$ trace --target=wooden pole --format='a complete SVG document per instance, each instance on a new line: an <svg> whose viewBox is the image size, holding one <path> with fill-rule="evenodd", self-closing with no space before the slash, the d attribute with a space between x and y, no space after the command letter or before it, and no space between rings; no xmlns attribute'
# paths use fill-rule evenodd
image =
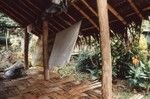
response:
<svg viewBox="0 0 150 99"><path fill-rule="evenodd" d="M49 60L48 55L48 21L44 19L43 22L43 59L44 73L44 78L45 80L49 80L49 71L48 58Z"/></svg>
<svg viewBox="0 0 150 99"><path fill-rule="evenodd" d="M100 36L101 47L102 55L102 95L103 99L112 99L112 71L111 56L110 38L109 29L108 14L107 0L97 0L98 12L99 20Z"/></svg>
<svg viewBox="0 0 150 99"><path fill-rule="evenodd" d="M27 27L25 30L24 43L24 61L26 69L30 68L29 67L28 62L28 56L29 42L29 33L27 31Z"/></svg>
<svg viewBox="0 0 150 99"><path fill-rule="evenodd" d="M7 28L6 30L5 36L6 40L6 48L7 52L9 48L8 45L8 40L9 30Z"/></svg>

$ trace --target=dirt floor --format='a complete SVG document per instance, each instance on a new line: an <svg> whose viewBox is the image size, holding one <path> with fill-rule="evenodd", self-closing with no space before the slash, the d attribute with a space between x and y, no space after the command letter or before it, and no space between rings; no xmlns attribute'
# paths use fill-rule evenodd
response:
<svg viewBox="0 0 150 99"><path fill-rule="evenodd" d="M101 90L100 92L101 83L97 81L92 82L88 81L77 81L72 77L61 78L58 74L52 72L50 73L50 77L51 77L49 81L44 81L43 79L42 70L41 68L39 69L33 68L28 71L28 76L16 79L10 80L1 80L0 83L0 99L101 99Z"/></svg>
<svg viewBox="0 0 150 99"><path fill-rule="evenodd" d="M82 81L78 81L73 77L64 77L62 78L57 74L53 72L50 72L50 80L48 81L44 81L43 78L43 72L42 74L43 69L41 68L30 68L27 72L28 76L16 79L10 80L0 80L0 99L101 99L101 83L97 81L87 81L89 80ZM120 82L115 85L113 85L113 90L115 94L113 94L113 99L150 99L150 95L146 96L144 94L134 93L133 93L129 91L127 92L123 90L129 89L125 87L124 80L123 82L119 81Z"/></svg>

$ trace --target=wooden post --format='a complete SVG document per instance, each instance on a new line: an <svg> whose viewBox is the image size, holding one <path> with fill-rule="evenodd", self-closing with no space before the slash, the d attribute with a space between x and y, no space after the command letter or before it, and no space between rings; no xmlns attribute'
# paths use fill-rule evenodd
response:
<svg viewBox="0 0 150 99"><path fill-rule="evenodd" d="M29 33L27 31L28 28L25 29L24 43L24 61L26 69L30 68L29 67L28 60L28 56L29 42Z"/></svg>
<svg viewBox="0 0 150 99"><path fill-rule="evenodd" d="M7 28L6 30L5 36L6 40L6 48L7 52L9 48L8 45L8 40L9 30Z"/></svg>
<svg viewBox="0 0 150 99"><path fill-rule="evenodd" d="M43 22L43 59L44 73L44 78L45 80L49 80L49 71L48 58L49 60L48 55L48 21L44 19Z"/></svg>
<svg viewBox="0 0 150 99"><path fill-rule="evenodd" d="M108 15L107 0L97 0L98 13L99 19L100 36L101 47L102 55L102 95L103 99L112 99L112 71L111 56L110 38L109 29Z"/></svg>

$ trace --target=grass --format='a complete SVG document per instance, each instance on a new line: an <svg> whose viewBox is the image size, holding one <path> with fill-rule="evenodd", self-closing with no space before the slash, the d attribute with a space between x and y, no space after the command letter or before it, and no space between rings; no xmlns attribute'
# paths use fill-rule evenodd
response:
<svg viewBox="0 0 150 99"><path fill-rule="evenodd" d="M122 92L117 93L119 94L119 99L128 99L134 95L133 93L124 91Z"/></svg>
<svg viewBox="0 0 150 99"><path fill-rule="evenodd" d="M119 97L119 99L128 99L134 95L136 95L132 92L122 91L123 92L119 91L118 93ZM145 96L141 99L150 99L150 94L146 95L143 95ZM137 94L138 94L138 93L137 92Z"/></svg>

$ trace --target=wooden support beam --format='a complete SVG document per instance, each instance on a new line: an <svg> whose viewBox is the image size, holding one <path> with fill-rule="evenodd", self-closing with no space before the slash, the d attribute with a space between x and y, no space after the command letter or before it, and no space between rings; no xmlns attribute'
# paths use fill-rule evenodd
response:
<svg viewBox="0 0 150 99"><path fill-rule="evenodd" d="M30 0L27 0L27 1L26 0L22 2L25 2L30 5L33 6L36 10L31 11L34 12L36 14L42 12L42 10L38 7L35 5ZM49 27L49 29L52 33L55 33L55 31L52 28ZM52 27L56 28L51 23ZM36 12L38 12L36 13ZM31 10L32 10L32 9ZM36 12L35 11L36 11Z"/></svg>
<svg viewBox="0 0 150 99"><path fill-rule="evenodd" d="M137 14L135 12L133 13L131 13L125 16L126 17L133 16L131 15ZM145 7L147 8L142 9L142 11L146 11L150 10L150 7Z"/></svg>
<svg viewBox="0 0 150 99"><path fill-rule="evenodd" d="M11 11L9 10L5 7L1 5L0 6L0 11L4 12L6 14L11 18L15 20L17 22L21 24L24 24L24 21L22 20Z"/></svg>
<svg viewBox="0 0 150 99"><path fill-rule="evenodd" d="M65 20L61 17L58 17L59 19L69 26L73 25L69 22Z"/></svg>
<svg viewBox="0 0 150 99"><path fill-rule="evenodd" d="M81 30L83 31L87 31L88 30L95 29L95 27L89 27Z"/></svg>
<svg viewBox="0 0 150 99"><path fill-rule="evenodd" d="M0 3L7 7L8 8L12 11L14 12L27 22L30 23L30 21L18 11L12 7L9 6L4 0L0 0Z"/></svg>
<svg viewBox="0 0 150 99"><path fill-rule="evenodd" d="M26 0L18 0L18 2L19 2L26 7L26 9L30 10L33 14L34 12L34 15L38 16L38 12L37 14L33 9L29 7L30 6L26 4L25 1Z"/></svg>
<svg viewBox="0 0 150 99"><path fill-rule="evenodd" d="M51 19L51 21L53 21L55 23L63 29L65 29L65 27L54 19Z"/></svg>
<svg viewBox="0 0 150 99"><path fill-rule="evenodd" d="M98 14L96 12L85 0L81 0L89 9L94 15L98 17Z"/></svg>
<svg viewBox="0 0 150 99"><path fill-rule="evenodd" d="M47 20L43 20L43 59L44 73L44 78L45 80L49 80L49 67L48 62L49 58L48 54L49 56L48 51L48 21Z"/></svg>
<svg viewBox="0 0 150 99"><path fill-rule="evenodd" d="M115 17L119 20L125 25L127 24L127 23L123 17L110 5L108 3L108 8L111 13L115 15ZM90 6L85 0L81 0L89 9L95 16L99 16L98 15L95 10L91 7Z"/></svg>
<svg viewBox="0 0 150 99"><path fill-rule="evenodd" d="M75 19L68 13L64 12L67 16L75 22L77 22L76 19Z"/></svg>
<svg viewBox="0 0 150 99"><path fill-rule="evenodd" d="M125 25L127 24L127 23L123 17L110 5L109 4L107 5L110 12L115 15L115 17L119 20Z"/></svg>
<svg viewBox="0 0 150 99"><path fill-rule="evenodd" d="M91 24L92 24L98 31L99 29L95 22L82 10L81 11L81 7L80 9L75 3L71 5L80 12L84 17L88 19Z"/></svg>
<svg viewBox="0 0 150 99"><path fill-rule="evenodd" d="M145 7L147 8L142 9L142 11L146 11L150 10L150 7Z"/></svg>
<svg viewBox="0 0 150 99"><path fill-rule="evenodd" d="M133 9L141 19L145 19L144 18L143 16L135 5L132 0L127 0Z"/></svg>
<svg viewBox="0 0 150 99"><path fill-rule="evenodd" d="M31 18L34 19L34 15L33 17L26 9L22 8L23 7L19 5L13 0L10 1L12 5L13 4L16 8L17 7L16 9L21 9L22 13L24 13Z"/></svg>
<svg viewBox="0 0 150 99"><path fill-rule="evenodd" d="M61 31L55 26L51 23L49 21L49 25L54 29L55 29L56 33L57 32Z"/></svg>
<svg viewBox="0 0 150 99"><path fill-rule="evenodd" d="M26 69L29 69L28 56L29 42L29 33L26 31L29 31L30 27L26 27L25 31L24 42L24 61Z"/></svg>
<svg viewBox="0 0 150 99"><path fill-rule="evenodd" d="M34 4L33 5L32 0L24 0L27 2L37 10L41 12L42 12L42 10Z"/></svg>
<svg viewBox="0 0 150 99"><path fill-rule="evenodd" d="M134 12L132 13L131 13L125 16L125 18L129 17L137 13ZM150 7L145 7L147 8L142 9L142 11L146 11L150 10ZM109 23L112 23L117 21L119 20L113 20Z"/></svg>
<svg viewBox="0 0 150 99"><path fill-rule="evenodd" d="M112 99L112 70L111 55L110 37L109 28L108 12L107 0L97 0L98 13L99 19L100 37L102 57L102 98L105 99Z"/></svg>

